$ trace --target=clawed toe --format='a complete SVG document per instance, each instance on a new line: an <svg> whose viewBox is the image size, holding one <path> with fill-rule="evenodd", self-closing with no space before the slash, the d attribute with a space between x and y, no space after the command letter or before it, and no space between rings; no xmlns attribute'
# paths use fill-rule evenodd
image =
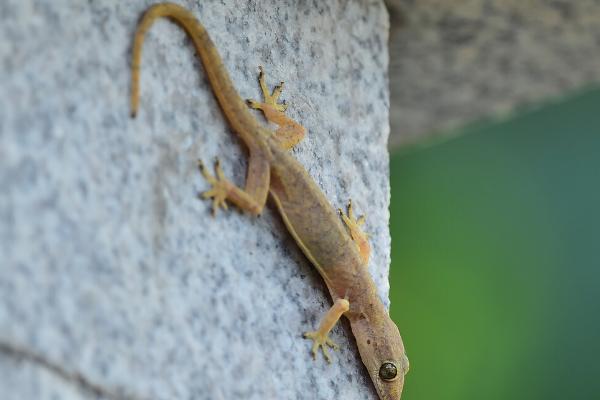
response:
<svg viewBox="0 0 600 400"><path fill-rule="evenodd" d="M229 190L229 183L225 177L218 159L215 161L215 169L216 177L211 174L208 171L202 161L198 161L199 168L202 174L208 182L212 185L211 189L201 193L201 197L205 199L213 198L212 205L212 214L215 216L219 208L228 209L228 206L226 200Z"/></svg>
<svg viewBox="0 0 600 400"><path fill-rule="evenodd" d="M360 227L365 224L366 219L365 214L356 219L353 210L352 201L350 200L347 207L347 213L344 213L342 209L337 209L344 223L349 230L352 239L356 244L362 257L367 265L370 254L370 246L368 242L368 234L363 231Z"/></svg>
<svg viewBox="0 0 600 400"><path fill-rule="evenodd" d="M356 218L353 211L352 201L350 199L347 208L347 214L340 208L338 208L338 212L340 215L344 223L349 229L353 239L357 240L359 236L365 239L369 236L359 228L365 223L366 219L365 215Z"/></svg>
<svg viewBox="0 0 600 400"><path fill-rule="evenodd" d="M263 96L264 100L263 102L258 101L249 99L246 100L247 103L251 108L256 109L263 110L267 107L272 108L280 112L285 112L288 106L285 102L278 103L279 98L284 87L284 82L280 82L274 89L271 94L268 88L266 83L264 70L262 66L259 66L259 82Z"/></svg>
<svg viewBox="0 0 600 400"><path fill-rule="evenodd" d="M331 347L334 350L338 350L339 346L327 336L322 334L317 331L305 332L302 337L313 340L313 344L311 350L312 356L315 360L319 349L321 349L326 360L329 364L331 362L331 358L327 346Z"/></svg>

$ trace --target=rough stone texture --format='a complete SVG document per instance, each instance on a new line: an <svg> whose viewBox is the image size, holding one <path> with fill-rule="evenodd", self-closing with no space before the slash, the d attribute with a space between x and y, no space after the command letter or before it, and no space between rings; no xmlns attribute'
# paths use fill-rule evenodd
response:
<svg viewBox="0 0 600 400"><path fill-rule="evenodd" d="M600 2L596 0L465 0L457 1L435 0L386 0L391 9L392 23L390 38L391 129L390 147L423 140L427 136L445 132L476 119L505 115L516 108L531 105L600 80Z"/></svg>
<svg viewBox="0 0 600 400"><path fill-rule="evenodd" d="M314 328L330 304L323 282L295 245L271 206L258 220L231 210L211 219L209 203L195 198L207 185L196 170L196 160L221 156L226 174L240 184L245 174L245 154L227 127L188 39L179 28L167 21L157 21L147 38L143 60L141 109L137 120L130 120L128 105L130 47L135 24L151 1L36 1L8 0L0 4L0 60L2 67L0 90L0 222L0 391L5 399L98 398L185 399L375 399L374 389L360 360L347 322L333 329L332 336L342 347L328 366L321 356L314 362L301 332ZM390 239L388 229L388 167L387 12L382 2L346 1L317 2L229 1L181 1L203 21L218 46L242 96L258 98L257 65L265 65L271 85L283 79L287 84L283 97L290 103L289 114L308 127L308 137L293 151L337 208L353 198L359 211L368 214L367 230L374 245L370 268L383 296L387 300Z"/></svg>

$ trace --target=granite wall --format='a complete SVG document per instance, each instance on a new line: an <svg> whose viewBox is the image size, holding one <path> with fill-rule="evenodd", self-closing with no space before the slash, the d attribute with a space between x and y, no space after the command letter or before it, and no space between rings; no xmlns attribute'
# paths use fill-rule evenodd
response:
<svg viewBox="0 0 600 400"><path fill-rule="evenodd" d="M321 279L293 242L271 204L259 219L231 210L211 218L210 203L196 197L209 187L197 171L197 160L221 158L226 174L240 185L245 175L246 157L238 139L229 131L189 40L177 26L163 19L151 28L144 49L140 108L137 120L129 118L128 93L130 85L129 60L135 23L151 2L7 0L0 3L0 188L0 392L5 400L118 398L139 399L363 399L376 397L346 322L336 327L331 335L341 346L331 364L310 358L310 344L300 334L314 328L331 303ZM352 198L359 213L368 213L367 228L373 247L370 270L387 305L390 240L388 228L388 99L387 64L388 15L383 2L345 1L310 2L225 0L221 1L179 1L201 19L211 34L242 97L259 98L258 65L264 65L269 83L287 82L282 97L290 104L288 113L308 128L307 138L292 151L337 208Z"/></svg>

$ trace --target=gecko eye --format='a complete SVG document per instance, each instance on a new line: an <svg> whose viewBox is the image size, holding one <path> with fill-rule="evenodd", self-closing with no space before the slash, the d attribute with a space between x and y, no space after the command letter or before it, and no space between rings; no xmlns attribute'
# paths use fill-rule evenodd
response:
<svg viewBox="0 0 600 400"><path fill-rule="evenodd" d="M394 380L397 376L397 369L396 365L391 362L384 362L381 366L379 370L379 374L380 378L386 381L390 381Z"/></svg>

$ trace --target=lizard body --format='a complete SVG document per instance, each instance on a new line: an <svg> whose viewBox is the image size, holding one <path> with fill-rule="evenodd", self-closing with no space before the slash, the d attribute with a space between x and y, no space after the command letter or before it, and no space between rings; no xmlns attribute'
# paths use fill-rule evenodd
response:
<svg viewBox="0 0 600 400"><path fill-rule="evenodd" d="M321 190L299 162L286 152L304 137L304 128L284 114L287 105L277 102L284 83L276 87L272 95L267 88L262 67L259 80L265 100L261 102L250 100L245 103L235 89L215 46L204 28L188 10L172 3L160 3L149 8L140 21L134 39L132 67L132 87L131 102L132 116L136 115L139 102L139 73L144 35L157 18L166 17L180 25L189 35L200 57L214 93L232 129L237 133L248 148L248 170L245 188L241 189L225 178L217 161L215 178L201 165L202 173L213 187L202 196L213 199L213 213L220 207L227 208L226 199L254 216L260 214L270 193L287 228L303 252L324 279L334 303L317 331L305 333L305 337L313 340L313 357L320 347L329 362L327 347L337 347L328 337L328 333L342 314L348 318L362 359L382 400L400 399L405 374L408 370L408 361L398 329L388 315L377 293L376 287L368 271L369 246L366 236L359 228L365 218L354 219L351 203L347 215L340 217L329 203ZM248 106L261 110L267 119L279 125L275 132L261 125L248 110Z"/></svg>

